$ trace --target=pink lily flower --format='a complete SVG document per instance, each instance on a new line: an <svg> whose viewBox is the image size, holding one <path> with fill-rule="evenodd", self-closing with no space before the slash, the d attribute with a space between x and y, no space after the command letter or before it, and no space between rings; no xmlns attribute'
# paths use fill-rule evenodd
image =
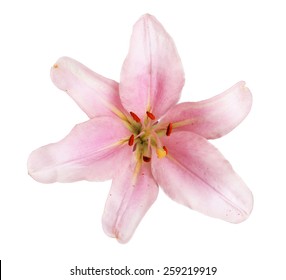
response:
<svg viewBox="0 0 286 280"><path fill-rule="evenodd" d="M64 182L72 182L80 180L99 181L112 179L112 184L103 215L102 222L105 233L123 243L130 239L139 223L157 197L159 185L171 199L211 217L219 218L232 223L243 222L251 212L253 204L252 193L223 156L207 139L214 139L225 135L237 126L246 116L250 110L253 97L243 81L239 82L224 92L210 99L199 102L188 102L177 104L184 82L183 68L173 40L163 27L153 16L146 14L140 18L134 26L129 51L122 68L120 84L93 72L78 62L68 57L60 58L51 69L51 79L58 88L67 92L87 115L90 119L83 123L76 125L66 137L59 142L47 145L32 152L28 161L29 174L36 180L43 183Z"/></svg>

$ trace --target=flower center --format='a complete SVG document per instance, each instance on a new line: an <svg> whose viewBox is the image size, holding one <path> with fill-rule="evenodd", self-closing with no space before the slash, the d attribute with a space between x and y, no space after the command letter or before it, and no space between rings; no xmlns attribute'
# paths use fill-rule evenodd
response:
<svg viewBox="0 0 286 280"><path fill-rule="evenodd" d="M129 146L133 147L133 151L138 161L150 162L152 157L152 149L155 150L158 158L163 158L169 153L166 147L162 145L160 138L165 135L170 136L172 131L172 123L165 125L160 123L152 112L147 111L144 120L141 120L134 112L130 112L129 124L128 127L132 134L127 140Z"/></svg>

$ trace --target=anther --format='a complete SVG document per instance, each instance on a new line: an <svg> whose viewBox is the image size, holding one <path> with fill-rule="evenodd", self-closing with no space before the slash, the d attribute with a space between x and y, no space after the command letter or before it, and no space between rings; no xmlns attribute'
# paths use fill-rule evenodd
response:
<svg viewBox="0 0 286 280"><path fill-rule="evenodd" d="M135 145L133 147L133 152L135 152L137 147L137 143L135 143Z"/></svg>
<svg viewBox="0 0 286 280"><path fill-rule="evenodd" d="M168 150L165 145L164 147L163 145L163 148L166 153L166 156L168 154Z"/></svg>
<svg viewBox="0 0 286 280"><path fill-rule="evenodd" d="M129 139L128 141L128 145L131 146L134 144L134 135L132 134Z"/></svg>
<svg viewBox="0 0 286 280"><path fill-rule="evenodd" d="M166 135L169 136L171 135L172 129L172 123L169 123L168 127L167 128Z"/></svg>
<svg viewBox="0 0 286 280"><path fill-rule="evenodd" d="M152 120L155 120L156 119L154 115L155 114L151 114L153 113L147 111L146 113L148 117Z"/></svg>
<svg viewBox="0 0 286 280"><path fill-rule="evenodd" d="M143 161L146 162L150 162L151 161L151 157L143 156Z"/></svg>
<svg viewBox="0 0 286 280"><path fill-rule="evenodd" d="M135 121L139 123L140 123L141 120L140 119L135 113L131 112L130 113L130 114Z"/></svg>

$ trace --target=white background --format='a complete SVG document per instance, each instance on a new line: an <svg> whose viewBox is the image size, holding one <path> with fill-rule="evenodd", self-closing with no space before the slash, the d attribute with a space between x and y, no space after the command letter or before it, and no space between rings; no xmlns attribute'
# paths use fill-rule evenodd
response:
<svg viewBox="0 0 286 280"><path fill-rule="evenodd" d="M40 1L27 0L23 1L0 1L0 95L1 132L0 159L1 168L0 203L0 257L2 261L3 279L76 279L68 274L74 266L103 268L124 266L161 269L165 266L218 266L217 275L206 279L285 279L285 259L286 243L285 216L286 212L285 155L286 88L285 83L286 61L286 45L285 41L286 11L283 1L183 1L149 0L71 1L60 0ZM161 191L158 199L142 221L131 241L123 245L105 235L101 227L101 216L111 182L84 182L46 185L38 183L27 175L26 162L30 152L42 145L57 141L66 135L75 124L87 120L86 116L67 95L54 87L49 77L49 69L59 57L65 55L75 58L102 75L118 80L122 63L127 53L132 26L139 17L146 12L155 15L174 39L185 68L186 82L181 99L195 101L210 97L221 92L240 80L246 81L254 96L252 112L241 125L227 136L213 142L223 153L253 192L255 200L254 212L245 223L234 225L204 216L173 202ZM168 279L159 273L156 277L146 277L143 279ZM171 279L192 279L186 275ZM99 276L90 277L81 279L105 279Z"/></svg>

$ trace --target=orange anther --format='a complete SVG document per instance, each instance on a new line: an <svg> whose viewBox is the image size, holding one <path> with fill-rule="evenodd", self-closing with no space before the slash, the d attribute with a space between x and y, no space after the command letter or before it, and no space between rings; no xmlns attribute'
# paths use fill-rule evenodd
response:
<svg viewBox="0 0 286 280"><path fill-rule="evenodd" d="M146 113L148 117L152 120L155 120L156 119L154 115L155 114L151 114L153 113L147 111Z"/></svg>
<svg viewBox="0 0 286 280"><path fill-rule="evenodd" d="M131 112L130 113L130 114L135 121L139 123L141 120L140 119L135 113Z"/></svg>
<svg viewBox="0 0 286 280"><path fill-rule="evenodd" d="M134 135L132 134L129 139L128 141L128 145L131 146L134 144Z"/></svg>
<svg viewBox="0 0 286 280"><path fill-rule="evenodd" d="M164 147L163 145L163 148L166 153L166 156L168 154L168 150L165 145Z"/></svg>
<svg viewBox="0 0 286 280"><path fill-rule="evenodd" d="M143 161L146 162L150 162L151 161L151 157L143 156Z"/></svg>
<svg viewBox="0 0 286 280"><path fill-rule="evenodd" d="M169 123L168 127L167 128L166 135L169 136L171 135L172 129L172 123Z"/></svg>

